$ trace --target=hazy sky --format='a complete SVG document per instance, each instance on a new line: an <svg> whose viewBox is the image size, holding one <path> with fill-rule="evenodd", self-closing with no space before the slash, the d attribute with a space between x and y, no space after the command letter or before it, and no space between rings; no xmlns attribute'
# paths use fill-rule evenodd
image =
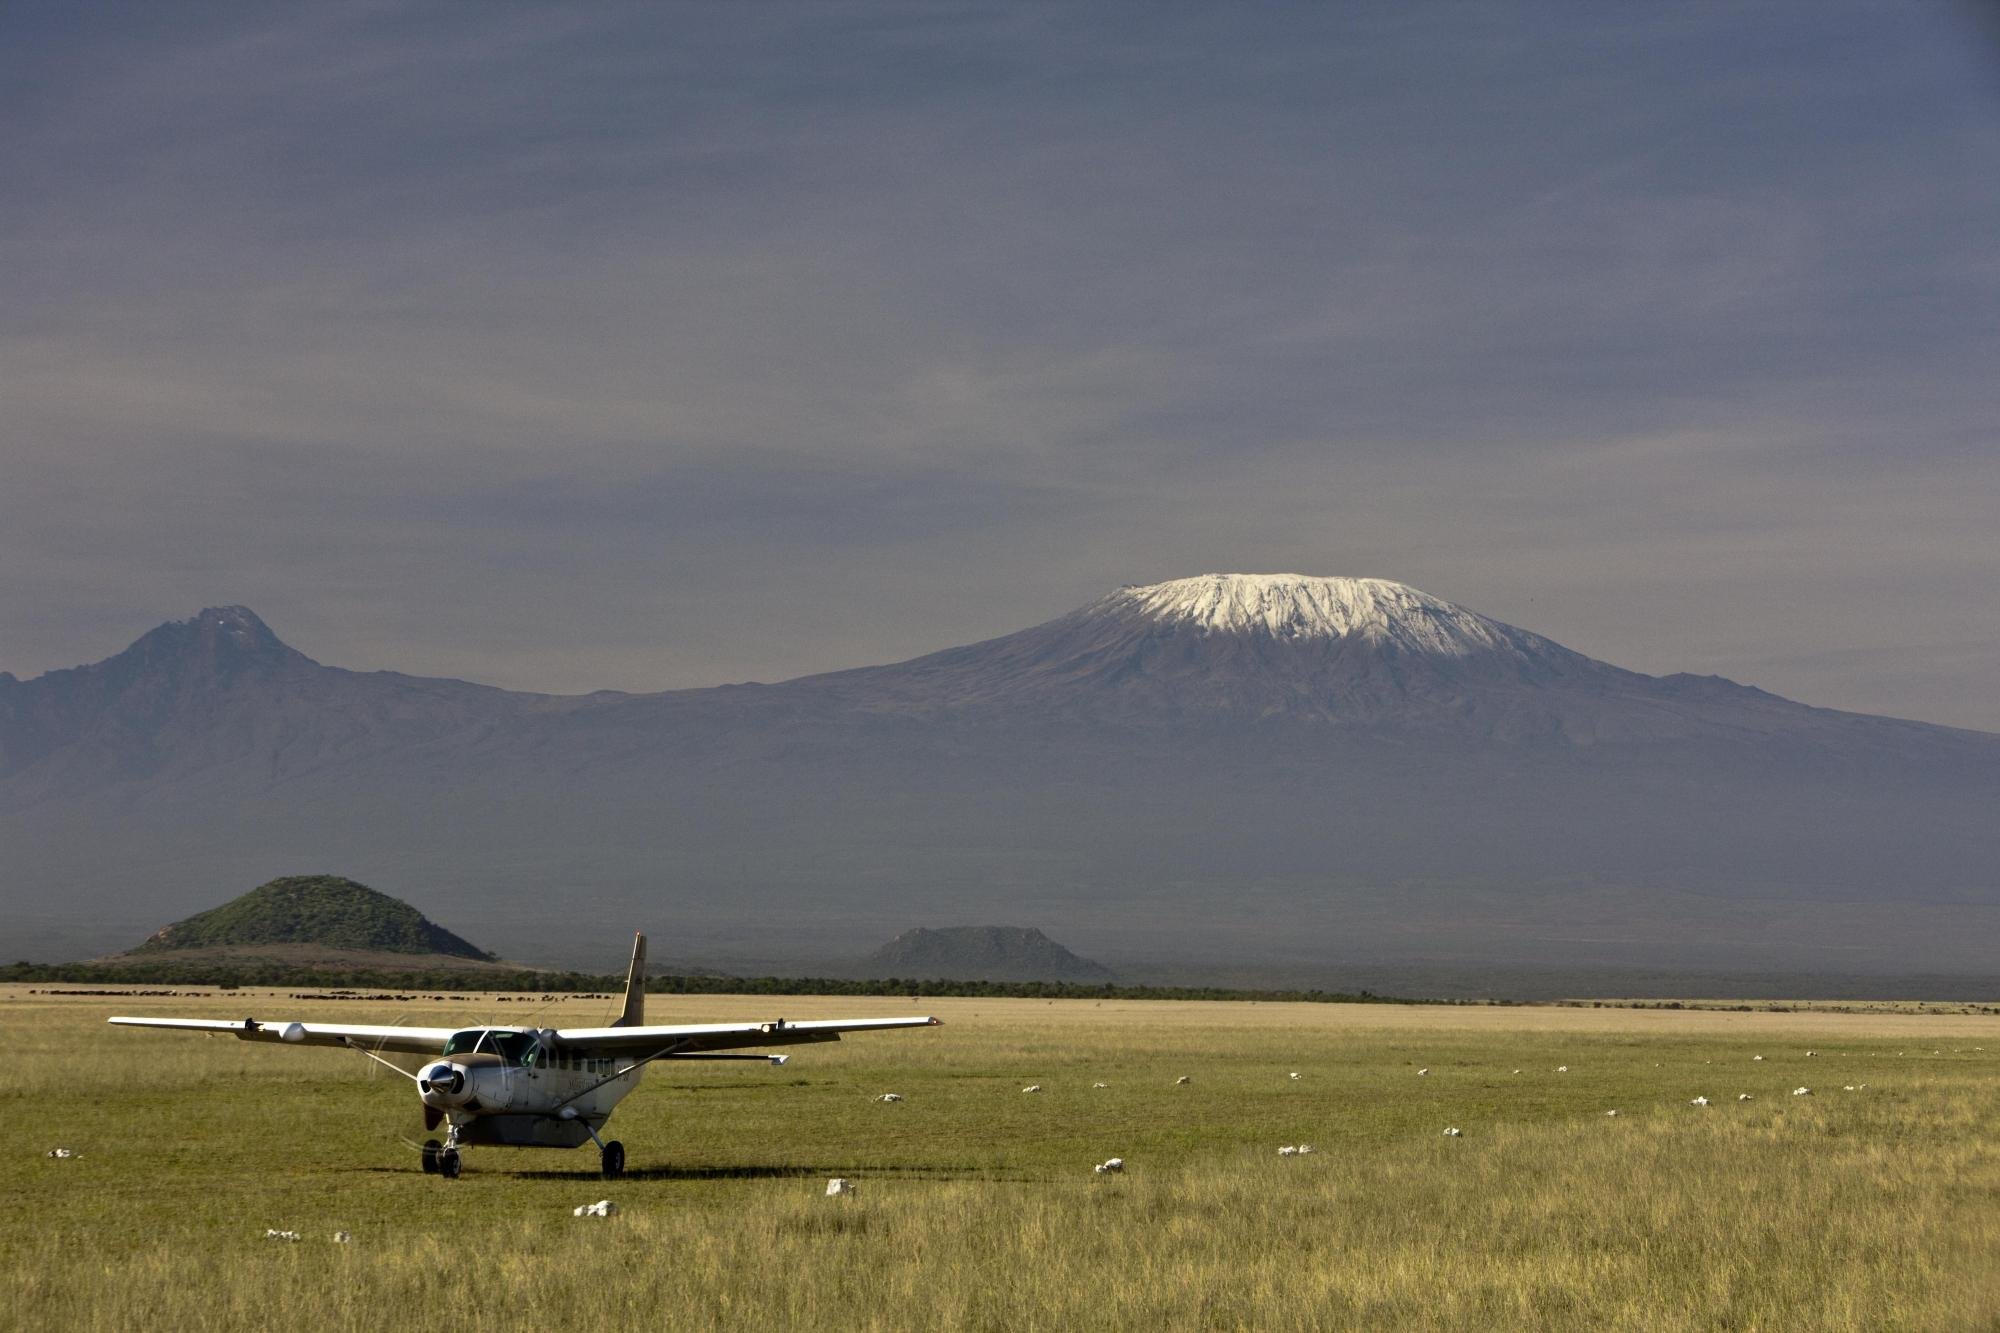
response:
<svg viewBox="0 0 2000 1333"><path fill-rule="evenodd" d="M13 2L0 11L0 664L22 676L107 655L158 621L241 601L316 658L559 691L703 684L889 661L1044 621L1119 585L1229 569L1393 577L1638 670L1717 672L1812 702L2000 730L2000 47L1984 7L1919 3L1115 5L80 5Z"/></svg>

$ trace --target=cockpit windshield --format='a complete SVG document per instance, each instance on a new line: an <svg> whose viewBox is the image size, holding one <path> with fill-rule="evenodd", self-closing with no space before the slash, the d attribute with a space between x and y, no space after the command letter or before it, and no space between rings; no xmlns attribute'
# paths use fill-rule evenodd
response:
<svg viewBox="0 0 2000 1333"><path fill-rule="evenodd" d="M443 1050L444 1056L490 1053L499 1055L504 1063L511 1066L531 1066L538 1063L540 1052L539 1043L532 1033L487 1029L472 1029L454 1033L447 1041Z"/></svg>

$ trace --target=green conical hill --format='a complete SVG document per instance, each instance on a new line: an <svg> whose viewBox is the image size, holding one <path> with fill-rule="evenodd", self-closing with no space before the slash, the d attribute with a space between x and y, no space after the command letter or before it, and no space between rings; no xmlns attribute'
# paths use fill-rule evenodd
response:
<svg viewBox="0 0 2000 1333"><path fill-rule="evenodd" d="M163 928L133 953L209 949L264 945L312 945L331 949L442 956L485 961L495 957L429 920L410 905L345 877L321 875L276 878L225 904Z"/></svg>

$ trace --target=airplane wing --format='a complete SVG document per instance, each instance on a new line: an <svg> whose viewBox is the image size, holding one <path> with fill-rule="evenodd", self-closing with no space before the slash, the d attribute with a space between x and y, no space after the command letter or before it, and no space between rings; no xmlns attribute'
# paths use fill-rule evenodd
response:
<svg viewBox="0 0 2000 1333"><path fill-rule="evenodd" d="M842 1033L940 1025L941 1020L931 1016L822 1020L791 1022L780 1020L749 1024L616 1027L556 1030L558 1043L610 1054L639 1056L724 1051L744 1048L838 1041Z"/></svg>
<svg viewBox="0 0 2000 1333"><path fill-rule="evenodd" d="M107 1021L114 1025L167 1029L179 1031L229 1034L245 1040L317 1046L360 1047L369 1050L437 1055L457 1029L294 1022L263 1022L248 1018L240 1020L212 1020L118 1016Z"/></svg>

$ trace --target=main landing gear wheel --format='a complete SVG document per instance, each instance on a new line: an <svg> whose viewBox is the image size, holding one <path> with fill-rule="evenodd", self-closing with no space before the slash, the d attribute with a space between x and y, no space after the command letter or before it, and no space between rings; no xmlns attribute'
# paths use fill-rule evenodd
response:
<svg viewBox="0 0 2000 1333"><path fill-rule="evenodd" d="M422 1169L425 1174L437 1174L440 1170L440 1159L441 1145L437 1139L428 1139L422 1146L421 1153Z"/></svg>
<svg viewBox="0 0 2000 1333"><path fill-rule="evenodd" d="M625 1151L621 1142L611 1141L603 1147L601 1155L601 1173L604 1179L616 1179L622 1175L625 1167Z"/></svg>
<svg viewBox="0 0 2000 1333"><path fill-rule="evenodd" d="M459 1177L461 1169L460 1155L456 1149L445 1148L438 1154L437 1169L445 1179L455 1179Z"/></svg>

